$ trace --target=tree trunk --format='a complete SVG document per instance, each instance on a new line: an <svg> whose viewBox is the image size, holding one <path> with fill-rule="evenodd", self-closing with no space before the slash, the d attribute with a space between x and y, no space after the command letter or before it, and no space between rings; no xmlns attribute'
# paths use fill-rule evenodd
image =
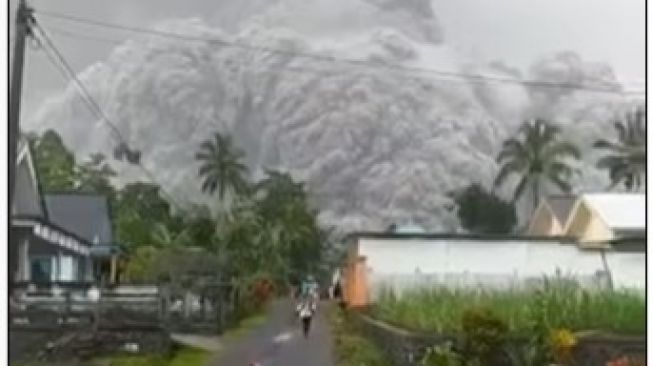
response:
<svg viewBox="0 0 653 366"><path fill-rule="evenodd" d="M539 203L539 177L537 177L533 180L532 191L532 198L533 208L531 212L531 216L536 211Z"/></svg>

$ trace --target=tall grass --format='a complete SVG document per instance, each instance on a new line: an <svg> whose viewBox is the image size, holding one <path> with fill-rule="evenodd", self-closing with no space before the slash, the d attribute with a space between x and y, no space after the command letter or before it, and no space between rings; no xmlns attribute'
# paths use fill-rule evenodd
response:
<svg viewBox="0 0 653 366"><path fill-rule="evenodd" d="M575 331L597 330L623 334L645 334L646 325L645 316L645 299L640 293L623 290L586 290L569 280L546 280L543 284L526 289L495 290L483 289L454 289L438 287L403 292L400 298L390 289L382 289L379 301L372 309L372 315L381 320L415 330L444 333L459 333L462 314L468 309L478 307L490 309L505 322L513 333L527 335L537 313L545 319L545 325L551 329L566 328Z"/></svg>

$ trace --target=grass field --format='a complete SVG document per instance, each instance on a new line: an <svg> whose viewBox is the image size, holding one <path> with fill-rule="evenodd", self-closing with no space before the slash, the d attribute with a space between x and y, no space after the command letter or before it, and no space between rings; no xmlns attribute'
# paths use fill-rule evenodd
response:
<svg viewBox="0 0 653 366"><path fill-rule="evenodd" d="M509 329L516 334L526 333L533 322L534 313L544 317L547 326L551 329L565 328L575 331L597 330L623 334L631 334L644 335L646 328L646 310L644 297L637 293L626 291L592 291L584 290L572 283L553 280L538 290L479 291L459 289L433 288L403 293L401 297L395 296L392 291L384 290L379 302L371 311L373 316L381 320L411 329L444 333L455 333L460 331L461 317L468 308L484 308L490 310L506 323Z"/></svg>

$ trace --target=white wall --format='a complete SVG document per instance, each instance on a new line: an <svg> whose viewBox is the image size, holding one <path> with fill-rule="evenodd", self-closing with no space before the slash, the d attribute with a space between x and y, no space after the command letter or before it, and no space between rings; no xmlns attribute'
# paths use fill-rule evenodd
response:
<svg viewBox="0 0 653 366"><path fill-rule="evenodd" d="M610 253L606 253L606 260L609 268L612 274L613 283L616 288L629 288L633 287L644 291L646 287L646 258L644 253L634 253L612 252Z"/></svg>
<svg viewBox="0 0 653 366"><path fill-rule="evenodd" d="M596 286L601 282L596 273L606 270L600 252L581 250L571 244L563 244L553 241L496 241L465 239L382 239L360 238L359 243L359 254L367 257L368 274L373 300L381 287L389 285L398 290L435 284L451 286L469 286L480 285L496 287L506 287L524 284L531 280L538 280L545 276L554 276L558 274L575 277L586 286ZM644 288L644 253L608 253L606 257L616 287Z"/></svg>

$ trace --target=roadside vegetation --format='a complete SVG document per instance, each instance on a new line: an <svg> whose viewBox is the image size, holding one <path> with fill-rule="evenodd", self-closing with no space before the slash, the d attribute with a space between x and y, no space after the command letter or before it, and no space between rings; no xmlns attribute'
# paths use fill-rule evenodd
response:
<svg viewBox="0 0 653 366"><path fill-rule="evenodd" d="M360 332L354 324L346 318L346 313L342 310L334 306L330 308L328 316L330 321L333 334L336 366L390 366L383 354L381 349L376 346L373 342L362 336Z"/></svg>
<svg viewBox="0 0 653 366"><path fill-rule="evenodd" d="M145 355L123 354L98 358L85 361L80 361L70 360L63 362L44 362L34 361L18 363L16 366L114 366L206 366L211 354L210 352L190 347L176 345L168 355Z"/></svg>
<svg viewBox="0 0 653 366"><path fill-rule="evenodd" d="M108 359L99 360L93 363L93 366L205 366L212 354L203 350L181 346L177 346L169 356L130 355L125 355L115 356Z"/></svg>
<svg viewBox="0 0 653 366"><path fill-rule="evenodd" d="M76 192L106 195L110 206L116 241L121 245L125 256L119 267L121 283L167 283L175 285L201 284L212 279L222 282L229 281L239 289L241 302L238 308L246 310L242 316L247 316L255 312L264 299L254 298L260 295L267 298L272 294L263 294L255 288L264 282L273 284L268 290L274 294L285 290L286 285L309 272L317 276L327 272L330 266L325 264L333 255L329 250L332 238L329 231L319 227L317 220L318 211L312 204L306 186L285 172L267 170L262 178L254 180L245 163L245 156L228 135L218 133L210 134L197 148L194 160L187 163L197 165L197 188L206 195L205 204L192 204L176 201L161 186L150 180L119 185L116 172L112 166L120 157L116 155L113 160L100 153L92 154L87 158L78 160L55 131L49 130L39 134L28 134L28 140L34 155L36 168L43 192ZM140 164L140 153L130 152L139 155L134 164Z"/></svg>
<svg viewBox="0 0 653 366"><path fill-rule="evenodd" d="M506 364L518 366L535 366L555 364L565 365L574 364L574 349L583 338L597 332L606 334L645 336L646 326L645 300L643 294L624 290L611 291L582 289L578 284L570 280L560 279L544 280L542 285L528 289L498 290L448 289L442 287L404 292L400 297L389 290L384 291L379 302L370 310L373 317L404 328L448 336L453 340L449 343L437 344L427 350L421 361L423 366L473 366ZM624 365L639 365L628 360Z"/></svg>
<svg viewBox="0 0 653 366"><path fill-rule="evenodd" d="M176 345L171 355L167 356L135 355L120 355L97 361L93 366L207 366L211 360L219 359L220 355L219 351L216 353L186 346ZM222 335L221 340L226 343L236 341L242 338L261 325L266 321L266 314L260 313L248 317L242 320L237 327L229 330Z"/></svg>
<svg viewBox="0 0 653 366"><path fill-rule="evenodd" d="M518 290L485 290L434 288L404 292L400 297L390 290L384 290L378 303L371 311L376 318L407 328L422 331L445 333L459 333L462 329L461 320L467 310L477 308L488 309L506 324L508 330L513 333L525 335L529 333L536 316L541 315L547 322L543 325L548 329L568 329L574 331L603 331L615 333L645 335L646 323L645 299L641 294L627 290L601 291L585 290L570 280L551 280L538 288Z"/></svg>

